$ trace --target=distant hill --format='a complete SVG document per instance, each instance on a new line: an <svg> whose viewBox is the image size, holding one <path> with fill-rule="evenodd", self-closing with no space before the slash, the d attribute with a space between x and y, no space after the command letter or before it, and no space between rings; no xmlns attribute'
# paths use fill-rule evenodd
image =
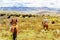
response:
<svg viewBox="0 0 60 40"><path fill-rule="evenodd" d="M60 11L60 9L54 8L42 7L0 7L0 10L7 11L40 11L42 10L47 11L45 10L50 11Z"/></svg>

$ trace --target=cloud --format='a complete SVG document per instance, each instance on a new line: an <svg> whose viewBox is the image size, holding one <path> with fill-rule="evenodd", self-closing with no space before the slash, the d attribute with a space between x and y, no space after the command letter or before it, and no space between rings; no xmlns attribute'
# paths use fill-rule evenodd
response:
<svg viewBox="0 0 60 40"><path fill-rule="evenodd" d="M18 3L13 5L15 7L25 7L27 6L23 3Z"/></svg>
<svg viewBox="0 0 60 40"><path fill-rule="evenodd" d="M3 1L1 0L0 0L1 3Z"/></svg>
<svg viewBox="0 0 60 40"><path fill-rule="evenodd" d="M19 7L49 7L56 8L60 8L60 0L0 0L0 7L14 7L12 6Z"/></svg>

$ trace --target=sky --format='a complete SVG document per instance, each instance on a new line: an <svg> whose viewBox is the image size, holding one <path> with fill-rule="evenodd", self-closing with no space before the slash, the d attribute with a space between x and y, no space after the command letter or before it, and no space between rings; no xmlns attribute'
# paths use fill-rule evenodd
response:
<svg viewBox="0 0 60 40"><path fill-rule="evenodd" d="M60 8L60 0L0 0L0 7L45 7L56 8Z"/></svg>

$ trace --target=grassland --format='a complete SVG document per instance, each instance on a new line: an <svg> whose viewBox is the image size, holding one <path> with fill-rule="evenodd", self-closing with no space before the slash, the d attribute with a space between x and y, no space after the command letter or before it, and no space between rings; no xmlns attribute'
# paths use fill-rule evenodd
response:
<svg viewBox="0 0 60 40"><path fill-rule="evenodd" d="M20 14L20 16L15 18L19 19L18 20L19 32L17 36L17 40L60 40L60 16L41 16L39 15L40 16L35 15L35 16L28 17L29 15L25 17L22 17L24 16ZM12 19L7 17L10 15L12 15L7 13L5 16L0 16L0 40L12 40L12 34L11 36L12 32L11 34L9 27L10 29L10 19ZM49 31L46 31L43 29L42 22L44 18L45 17L47 17L49 21L48 26L49 24ZM55 24L50 23L53 21L55 21ZM6 13L4 12L3 12L4 14Z"/></svg>

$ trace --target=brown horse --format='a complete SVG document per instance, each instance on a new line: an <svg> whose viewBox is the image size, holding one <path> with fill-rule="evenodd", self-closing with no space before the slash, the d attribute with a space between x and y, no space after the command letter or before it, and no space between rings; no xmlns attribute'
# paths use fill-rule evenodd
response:
<svg viewBox="0 0 60 40"><path fill-rule="evenodd" d="M44 30L46 28L47 31L48 29L48 24L49 23L45 22L46 23L42 22Z"/></svg>
<svg viewBox="0 0 60 40"><path fill-rule="evenodd" d="M18 31L18 26L12 26L11 31L13 36L13 40L16 40L17 35Z"/></svg>

